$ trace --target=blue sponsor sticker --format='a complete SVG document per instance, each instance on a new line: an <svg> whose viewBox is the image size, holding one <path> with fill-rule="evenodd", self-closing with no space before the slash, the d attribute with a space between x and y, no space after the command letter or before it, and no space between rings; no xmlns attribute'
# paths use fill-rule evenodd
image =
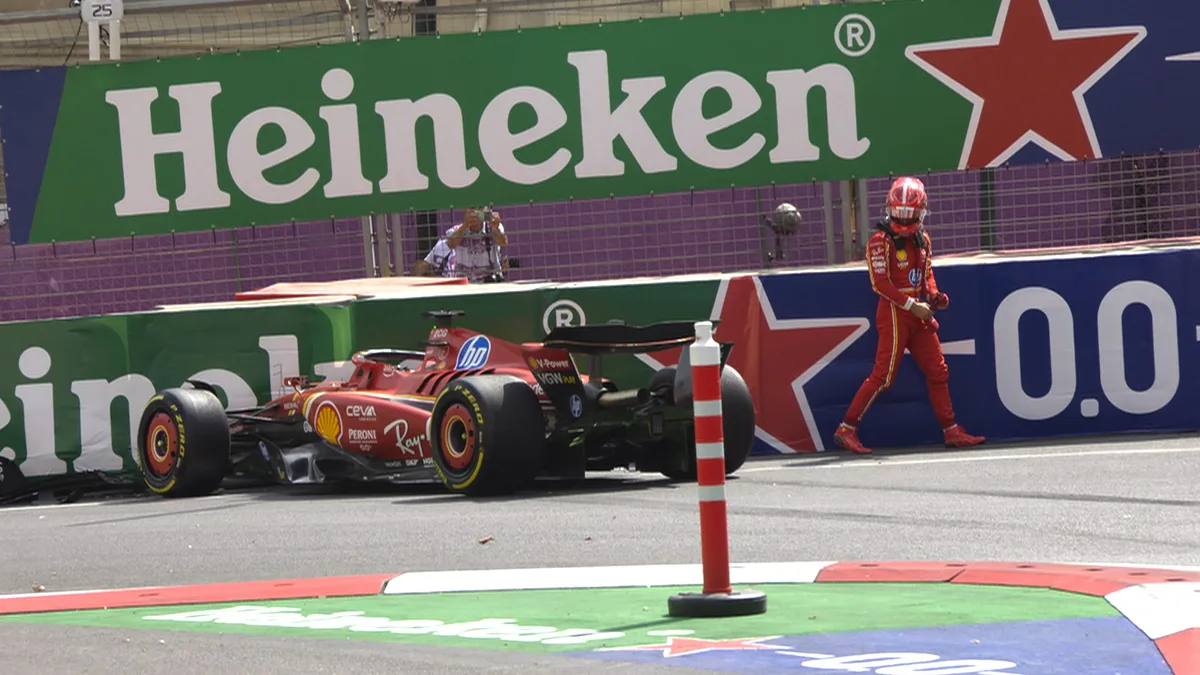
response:
<svg viewBox="0 0 1200 675"><path fill-rule="evenodd" d="M909 270L909 280L911 285L915 286L919 286L921 282L922 274L921 270L918 268L914 268Z"/></svg>
<svg viewBox="0 0 1200 675"><path fill-rule="evenodd" d="M477 335L464 342L458 354L455 366L456 370L476 369L484 366L489 359L491 346L490 341L486 336Z"/></svg>
<svg viewBox="0 0 1200 675"><path fill-rule="evenodd" d="M582 401L579 395L572 395L569 402L570 406L570 412L576 419L582 415Z"/></svg>

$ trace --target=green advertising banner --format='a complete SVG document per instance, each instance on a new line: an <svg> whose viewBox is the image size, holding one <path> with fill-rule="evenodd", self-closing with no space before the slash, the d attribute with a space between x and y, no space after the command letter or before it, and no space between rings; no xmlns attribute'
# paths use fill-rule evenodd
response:
<svg viewBox="0 0 1200 675"><path fill-rule="evenodd" d="M44 126L31 125L12 154L26 174L21 195L36 195L36 208L15 213L14 241L42 242L191 230L481 204L576 199L956 168L973 110L971 102L926 73L904 53L913 44L991 32L1000 0L899 0L894 2L790 8L587 25L399 39L92 66L10 79L15 110L4 109L6 127L24 108L45 116ZM878 97L899 87L913 106L897 107Z"/></svg>
<svg viewBox="0 0 1200 675"><path fill-rule="evenodd" d="M89 470L120 471L131 468L128 453L114 452L112 448L127 448L143 404L146 381L129 370L125 316L114 316L6 325L0 335L0 427L0 454L16 461L27 476L60 475Z"/></svg>
<svg viewBox="0 0 1200 675"><path fill-rule="evenodd" d="M465 314L454 319L456 325L512 342L541 339L542 335L536 331L536 319L541 310L538 287L469 286L465 287L449 287L431 292L421 293L419 297L365 299L353 303L354 349L387 348L423 350L422 341L428 340L434 320L421 317L426 311L457 310Z"/></svg>
<svg viewBox="0 0 1200 675"><path fill-rule="evenodd" d="M335 377L342 371L340 366L351 354L352 334L349 303L285 302L276 306L256 302L232 303L216 307L131 315L129 319L129 360L134 370L150 375L159 387L178 386L191 378L215 385L227 409L251 408L286 392L283 379L299 375Z"/></svg>

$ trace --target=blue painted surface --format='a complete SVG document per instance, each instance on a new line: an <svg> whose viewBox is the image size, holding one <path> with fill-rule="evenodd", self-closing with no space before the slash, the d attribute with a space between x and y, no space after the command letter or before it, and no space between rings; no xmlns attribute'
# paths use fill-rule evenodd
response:
<svg viewBox="0 0 1200 675"><path fill-rule="evenodd" d="M597 651L574 653L578 657L680 667L749 675L787 673L876 673L880 675L965 675L972 673L1003 675L1172 675L1152 641L1123 617L1092 618L960 625L910 629L787 636L765 642L777 646L778 650L746 650L710 651L666 658L658 651ZM902 654L913 654L910 663L919 659L916 654L927 654L922 665L866 665L888 661L887 653L902 661ZM817 656L841 658L841 664L823 666ZM793 655L785 652L803 653L810 656Z"/></svg>

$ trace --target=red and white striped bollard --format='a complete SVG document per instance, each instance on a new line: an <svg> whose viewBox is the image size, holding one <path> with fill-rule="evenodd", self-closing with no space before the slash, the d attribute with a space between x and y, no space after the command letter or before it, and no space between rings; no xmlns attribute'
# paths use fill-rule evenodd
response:
<svg viewBox="0 0 1200 675"><path fill-rule="evenodd" d="M680 593L669 598L669 613L673 616L704 617L739 616L766 612L766 595L757 591L736 591L732 589L728 534L722 404L721 347L713 338L713 327L710 321L695 323L696 339L689 347L695 436L697 489L699 503L703 588L701 593Z"/></svg>

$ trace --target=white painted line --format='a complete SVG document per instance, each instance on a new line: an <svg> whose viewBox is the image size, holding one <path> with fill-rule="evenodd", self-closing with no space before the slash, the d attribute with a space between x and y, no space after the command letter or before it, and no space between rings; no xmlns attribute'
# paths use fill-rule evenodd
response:
<svg viewBox="0 0 1200 675"><path fill-rule="evenodd" d="M1141 563L1119 562L1059 562L1058 564L1080 565L1086 567L1118 567L1131 568L1154 569L1174 571L1200 571L1200 566L1167 565L1163 564L1147 564Z"/></svg>
<svg viewBox="0 0 1200 675"><path fill-rule="evenodd" d="M157 502L166 505L172 502L160 497L142 497L128 496L99 501L90 501L62 504L49 504L18 506L0 506L0 514L4 514L23 511L61 509L92 507L104 505L109 506L127 506ZM197 503L227 499L235 495L227 494L218 494L191 498L186 501L189 506Z"/></svg>
<svg viewBox="0 0 1200 675"><path fill-rule="evenodd" d="M1166 582L1131 586L1108 594L1105 598L1153 641L1187 630L1200 627L1200 582Z"/></svg>
<svg viewBox="0 0 1200 675"><path fill-rule="evenodd" d="M674 565L654 565L525 569L416 572L405 573L388 581L384 588L383 594L403 594L515 590L644 587L685 586L703 585L703 572L701 564L678 564ZM813 583L822 569L835 562L819 562L760 563L730 564L732 584Z"/></svg>
<svg viewBox="0 0 1200 675"><path fill-rule="evenodd" d="M724 457L724 450L723 443L698 443L696 446L696 455L697 459L715 459Z"/></svg>
<svg viewBox="0 0 1200 675"><path fill-rule="evenodd" d="M118 502L78 502L80 503L60 504L50 504L4 507L0 506L0 512L5 514L14 512L37 510L76 508L96 506L103 503L120 503ZM134 503L131 499L128 503Z"/></svg>
<svg viewBox="0 0 1200 675"><path fill-rule="evenodd" d="M1193 52L1191 53L1185 53L1166 57L1165 61L1172 62L1200 61L1200 52Z"/></svg>
<svg viewBox="0 0 1200 675"><path fill-rule="evenodd" d="M875 468L901 466L950 463L1038 459L1052 459L1064 457L1156 454L1200 453L1200 448L1164 448L1162 449L1135 449L1016 454L1004 455L986 455L913 460L874 458L848 460L844 463L834 464L818 464L776 465L738 469L737 474L792 470L819 470L857 468Z"/></svg>
<svg viewBox="0 0 1200 675"><path fill-rule="evenodd" d="M114 589L79 590L50 592L39 592L15 594L0 595L0 600L29 598L34 597L59 596L89 595L93 594L132 591L156 591L166 589L171 587L156 586L152 587L137 587Z"/></svg>
<svg viewBox="0 0 1200 675"><path fill-rule="evenodd" d="M697 494L699 502L718 502L726 500L726 493L724 484L714 486L697 486Z"/></svg>

